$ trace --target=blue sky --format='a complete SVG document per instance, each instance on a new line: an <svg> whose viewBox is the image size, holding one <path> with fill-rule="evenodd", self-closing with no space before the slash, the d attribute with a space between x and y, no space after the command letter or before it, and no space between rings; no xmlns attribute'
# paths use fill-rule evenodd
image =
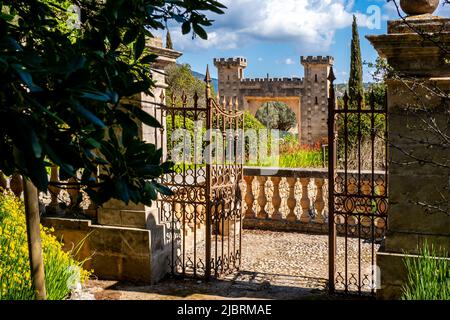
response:
<svg viewBox="0 0 450 320"><path fill-rule="evenodd" d="M352 15L356 15L358 19L363 61L374 62L377 56L376 52L365 38L366 34L381 34L386 32L387 19L398 18L394 5L384 0L221 0L228 8L224 15L209 15L216 22L208 29L209 37L207 41L181 34L179 26L169 25L175 49L182 51L184 55L179 59L179 63L189 63L194 71L204 73L207 64L212 66L214 57L234 57L241 56L248 59L248 66L244 75L249 78L270 76L275 77L303 76L303 69L299 62L301 55L332 55L335 59L335 72L339 83L348 82ZM371 81L372 77L369 70L365 68L364 77L365 81ZM448 8L440 8L438 14L448 16ZM216 68L212 67L211 71L213 77L217 76Z"/></svg>

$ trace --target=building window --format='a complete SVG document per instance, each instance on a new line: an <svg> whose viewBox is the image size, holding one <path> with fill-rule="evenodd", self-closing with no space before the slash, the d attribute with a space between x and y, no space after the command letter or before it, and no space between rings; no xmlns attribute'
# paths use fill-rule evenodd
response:
<svg viewBox="0 0 450 320"><path fill-rule="evenodd" d="M230 76L228 74L227 78L228 82L230 80Z"/></svg>
<svg viewBox="0 0 450 320"><path fill-rule="evenodd" d="M318 105L318 97L315 97L315 104Z"/></svg>
<svg viewBox="0 0 450 320"><path fill-rule="evenodd" d="M318 77L316 73L315 75L315 81L317 84L318 81Z"/></svg>

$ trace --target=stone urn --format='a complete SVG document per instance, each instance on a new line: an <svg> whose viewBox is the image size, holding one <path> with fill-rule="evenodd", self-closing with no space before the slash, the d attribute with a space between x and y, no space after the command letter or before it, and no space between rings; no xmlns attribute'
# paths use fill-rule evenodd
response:
<svg viewBox="0 0 450 320"><path fill-rule="evenodd" d="M406 14L410 16L414 15L431 14L436 10L439 4L439 0L400 0L400 5L402 9Z"/></svg>

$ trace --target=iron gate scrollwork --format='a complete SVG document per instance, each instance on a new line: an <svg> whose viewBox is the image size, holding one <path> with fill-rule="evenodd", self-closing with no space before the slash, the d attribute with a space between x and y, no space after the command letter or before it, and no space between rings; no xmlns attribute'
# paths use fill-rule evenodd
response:
<svg viewBox="0 0 450 320"><path fill-rule="evenodd" d="M387 100L384 95L381 100L372 92L366 102L360 94L354 101L350 99L347 93L338 102L335 94L333 68L329 74L330 87L329 104L328 137L330 146L328 159L329 171L329 288L331 293L338 292L347 294L368 295L374 295L379 281L379 273L376 266L376 252L384 237L387 226L388 200L388 169Z"/></svg>
<svg viewBox="0 0 450 320"><path fill-rule="evenodd" d="M225 99L220 102L211 97L211 79L207 69L206 81L206 95L204 99L199 99L197 92L192 98L183 93L180 100L174 96L168 97L169 105L160 104L161 120L165 119L167 132L166 143L167 143L168 159L175 163L172 173L162 178L161 183L171 188L173 196L160 195L158 202L159 218L166 228L165 234L166 242L171 244L171 252L169 264L171 273L176 276L203 278L218 277L239 269L241 259L242 200L241 191L243 176L241 132L244 124L243 112L239 111L237 99Z"/></svg>

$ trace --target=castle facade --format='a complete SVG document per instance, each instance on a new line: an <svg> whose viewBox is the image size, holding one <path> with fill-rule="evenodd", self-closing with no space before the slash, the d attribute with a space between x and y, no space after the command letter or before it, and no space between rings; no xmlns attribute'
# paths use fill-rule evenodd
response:
<svg viewBox="0 0 450 320"><path fill-rule="evenodd" d="M297 118L299 141L304 144L320 143L326 140L328 132L327 126L328 108L329 84L328 77L330 69L334 62L333 56L302 56L300 61L304 68L304 78L258 78L250 79L244 77L244 70L247 66L247 58L214 58L214 64L218 70L218 93L221 99L225 98L237 98L241 109L250 111L254 116L263 103L270 101L277 101L285 103L293 110Z"/></svg>

